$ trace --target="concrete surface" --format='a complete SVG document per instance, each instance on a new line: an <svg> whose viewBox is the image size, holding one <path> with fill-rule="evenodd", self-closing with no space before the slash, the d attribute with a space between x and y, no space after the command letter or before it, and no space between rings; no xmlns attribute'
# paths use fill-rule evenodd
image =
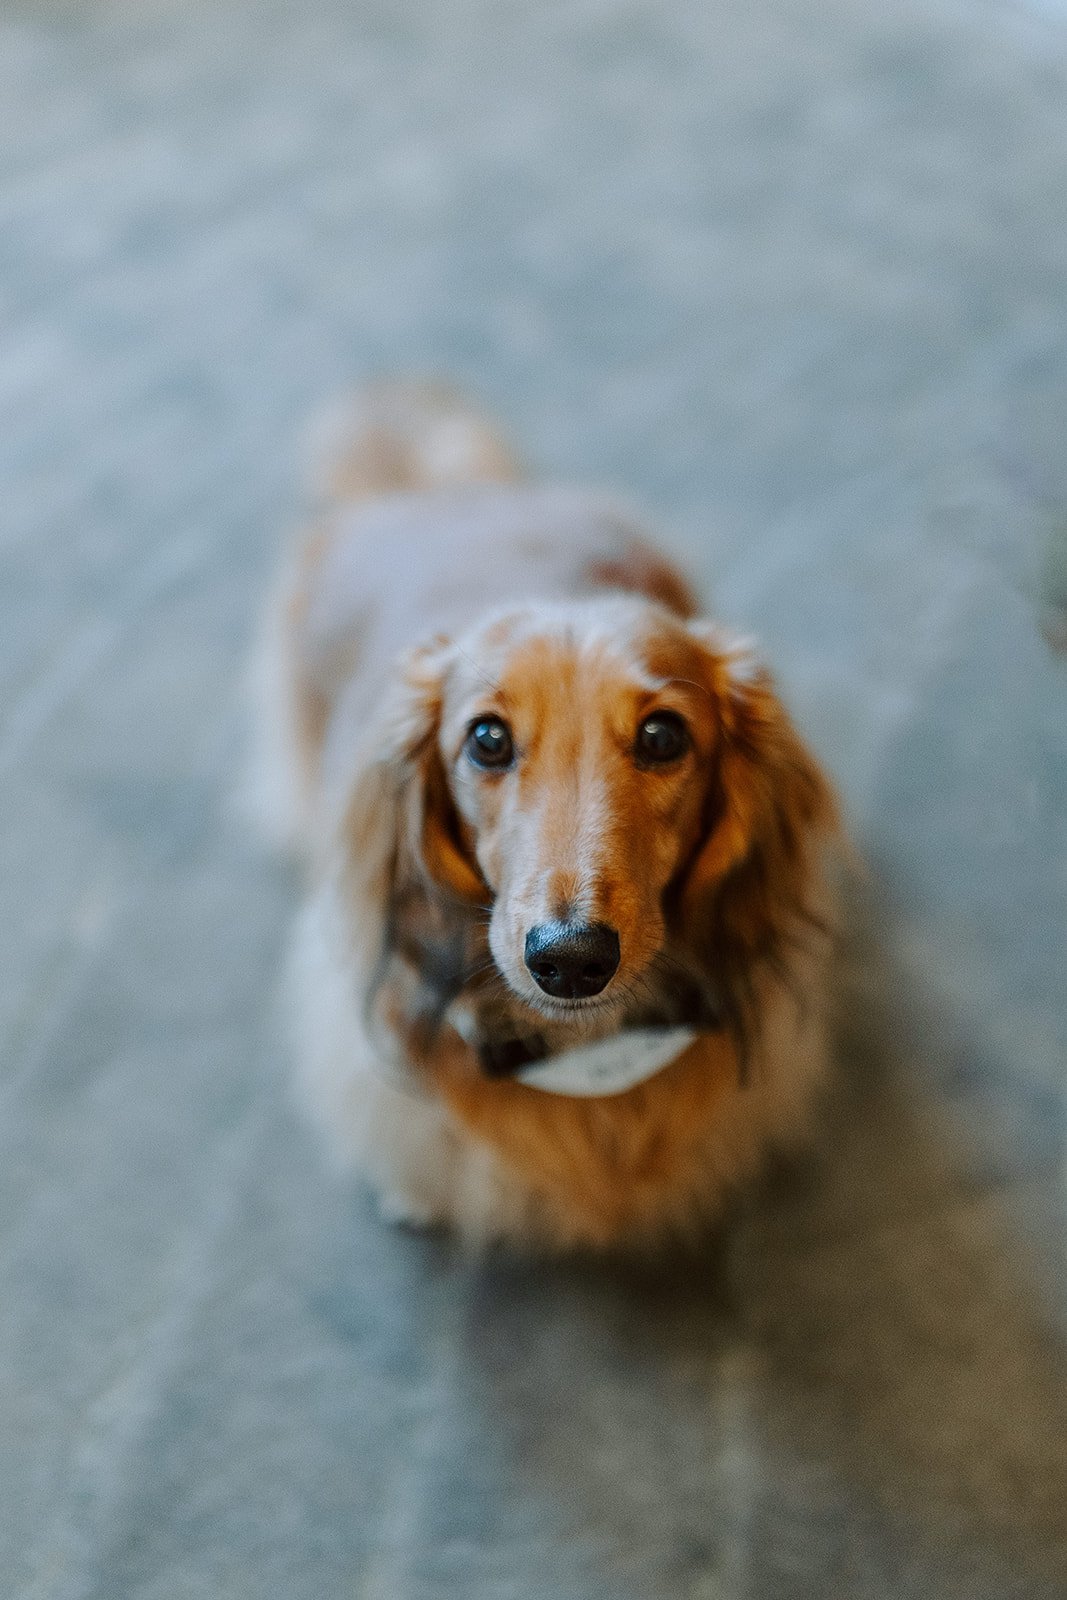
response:
<svg viewBox="0 0 1067 1600"><path fill-rule="evenodd" d="M23 1600L333 1600L739 1600L1062 1597L1067 1591L1067 1266L1064 1255L1067 829L1067 662L1045 644L1064 622L1045 583L1067 516L1067 21L1057 6L862 0L348 0L143 0L138 5L20 3L0 17L0 886L0 1593ZM874 873L854 938L836 1087L818 1157L772 1184L720 1258L644 1278L604 1269L475 1264L381 1225L360 1194L328 1174L290 1105L272 987L294 888L257 850L230 804L241 716L236 672L273 551L297 510L299 431L321 399L368 372L453 372L495 406L545 471L629 487L698 561L724 617L761 635L801 720L837 774Z"/></svg>

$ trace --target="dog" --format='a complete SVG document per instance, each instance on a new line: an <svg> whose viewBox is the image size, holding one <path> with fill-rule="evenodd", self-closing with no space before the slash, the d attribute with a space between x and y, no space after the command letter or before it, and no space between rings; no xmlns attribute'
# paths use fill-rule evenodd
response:
<svg viewBox="0 0 1067 1600"><path fill-rule="evenodd" d="M833 790L750 648L701 616L693 586L627 511L603 495L531 483L491 423L445 389L398 384L367 391L345 416L310 528L290 553L269 610L258 674L264 736L258 797L273 835L303 856L309 887L294 939L291 972L302 1090L340 1152L372 1181L387 1215L411 1224L454 1228L464 1239L552 1250L652 1248L701 1236L771 1147L797 1138L826 1065L826 974L834 933L834 864L840 824Z"/></svg>

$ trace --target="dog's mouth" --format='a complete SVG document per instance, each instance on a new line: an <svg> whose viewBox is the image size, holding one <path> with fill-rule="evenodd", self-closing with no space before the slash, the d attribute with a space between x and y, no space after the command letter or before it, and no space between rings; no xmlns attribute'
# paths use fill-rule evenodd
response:
<svg viewBox="0 0 1067 1600"><path fill-rule="evenodd" d="M539 994L532 996L517 991L508 983L508 997L486 995L484 1003L461 1007L460 1017L453 1015L453 1020L476 1053L483 1071L492 1078L512 1075L528 1065L613 1035L625 1025L625 1010L617 996L569 1000L555 999Z"/></svg>
<svg viewBox="0 0 1067 1600"><path fill-rule="evenodd" d="M482 1014L472 1019L473 1026L465 1032L483 1071L490 1078L512 1077L527 1067L592 1043L623 1034L666 1032L683 1026L699 1033L717 1033L724 1027L723 1008L706 983L676 970L649 978L640 997L616 995L574 1001L549 1001L541 995L533 1005L522 995L525 1018L506 1013Z"/></svg>
<svg viewBox="0 0 1067 1600"><path fill-rule="evenodd" d="M612 993L594 998L576 999L556 999L540 994L523 994L519 996L530 1009L555 1022L585 1022L612 1014L621 1014L625 1003L619 995Z"/></svg>

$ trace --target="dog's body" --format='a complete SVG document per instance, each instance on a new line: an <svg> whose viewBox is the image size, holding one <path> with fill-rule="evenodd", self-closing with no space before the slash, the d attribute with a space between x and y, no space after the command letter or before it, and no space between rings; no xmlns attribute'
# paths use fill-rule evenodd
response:
<svg viewBox="0 0 1067 1600"><path fill-rule="evenodd" d="M304 849L313 881L294 954L304 1080L324 1123L378 1185L392 1212L416 1221L454 1223L467 1237L558 1245L647 1244L700 1229L769 1143L795 1135L823 1065L823 980L830 910L824 856L836 828L833 798L759 667L696 615L690 586L625 513L601 497L527 486L490 428L456 402L428 391L391 390L369 397L350 429L322 520L297 553L280 589L266 662L282 782L273 784L275 823ZM517 1076L531 1061L621 1035L685 1026L677 1059L621 1093L580 1097L533 1088Z"/></svg>

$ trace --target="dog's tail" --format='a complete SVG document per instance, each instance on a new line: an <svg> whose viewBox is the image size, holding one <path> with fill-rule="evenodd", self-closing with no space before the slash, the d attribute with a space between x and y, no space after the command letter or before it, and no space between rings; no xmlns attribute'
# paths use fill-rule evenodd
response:
<svg viewBox="0 0 1067 1600"><path fill-rule="evenodd" d="M514 482L523 475L515 454L487 418L443 383L394 381L375 384L336 407L318 421L309 438L312 487L323 502L351 502L396 493L430 490L478 482Z"/></svg>

